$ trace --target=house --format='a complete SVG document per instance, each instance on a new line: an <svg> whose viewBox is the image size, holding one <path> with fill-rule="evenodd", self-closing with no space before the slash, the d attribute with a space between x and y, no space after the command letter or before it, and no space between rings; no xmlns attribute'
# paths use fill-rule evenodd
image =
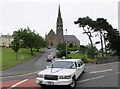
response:
<svg viewBox="0 0 120 89"><path fill-rule="evenodd" d="M10 47L11 43L14 39L15 38L11 35L7 34L8 35L2 35L1 33L0 40L0 47Z"/></svg>

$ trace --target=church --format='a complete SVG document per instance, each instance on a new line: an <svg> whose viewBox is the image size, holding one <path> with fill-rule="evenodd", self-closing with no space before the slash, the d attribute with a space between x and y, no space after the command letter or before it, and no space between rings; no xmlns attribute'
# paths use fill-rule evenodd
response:
<svg viewBox="0 0 120 89"><path fill-rule="evenodd" d="M60 4L58 10L58 15L56 25L56 33L51 29L49 33L47 34L46 35L46 40L48 44L48 46L55 47L59 46L57 45L59 44L66 43L66 41L69 46L70 43L74 45L73 46L81 47L80 46L80 42L76 37L75 35L64 35L63 32L63 23L61 15L60 6Z"/></svg>

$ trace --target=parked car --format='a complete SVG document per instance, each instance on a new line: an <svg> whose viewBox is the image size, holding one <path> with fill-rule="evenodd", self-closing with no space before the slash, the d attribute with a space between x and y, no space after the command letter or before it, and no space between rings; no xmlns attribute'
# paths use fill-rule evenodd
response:
<svg viewBox="0 0 120 89"><path fill-rule="evenodd" d="M64 60L56 60L52 61L52 62L49 66L48 65L46 69L38 73L38 75L36 79L36 81L39 85L43 87L44 86L53 85L51 86L58 85L66 85L70 87L70 88L74 88L76 84L76 82L79 76L83 73L85 69L85 65L82 61L81 59L66 59Z"/></svg>
<svg viewBox="0 0 120 89"><path fill-rule="evenodd" d="M49 56L48 54L47 61L47 62L51 62L54 58L54 56L50 54Z"/></svg>
<svg viewBox="0 0 120 89"><path fill-rule="evenodd" d="M74 52L78 53L81 51L77 50Z"/></svg>
<svg viewBox="0 0 120 89"><path fill-rule="evenodd" d="M51 53L49 54L53 56L54 59L55 57L55 53Z"/></svg>
<svg viewBox="0 0 120 89"><path fill-rule="evenodd" d="M49 49L51 49L51 47L49 46L46 47Z"/></svg>

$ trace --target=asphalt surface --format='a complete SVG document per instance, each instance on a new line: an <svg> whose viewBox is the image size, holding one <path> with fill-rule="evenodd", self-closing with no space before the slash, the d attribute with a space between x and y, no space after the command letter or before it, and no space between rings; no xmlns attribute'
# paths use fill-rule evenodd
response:
<svg viewBox="0 0 120 89"><path fill-rule="evenodd" d="M90 66L86 66L86 70L85 70L86 72L79 78L77 83L78 83L76 87L118 87L118 75L120 72L118 72L118 62L113 62L113 63L94 65Z"/></svg>
<svg viewBox="0 0 120 89"><path fill-rule="evenodd" d="M96 89L100 87L103 89L108 89L109 87L109 89L113 88L111 89L116 89L117 86L118 88L118 76L120 73L119 71L118 73L118 62L112 62L114 63L100 64L86 64L85 71L86 72L82 74L77 81L77 83L75 89ZM15 86L13 89L20 89L21 86L22 88L23 89L25 86L25 89L45 89L40 87L42 86L39 86L35 81L35 79L37 76L36 72L35 74L26 75L18 76L7 77L3 77L3 81L4 80L2 84L3 84L3 87L8 87ZM57 89L61 89L58 85ZM47 88L50 89L50 87ZM65 89L64 86L63 89ZM4 88L6 89L8 88ZM51 89L53 89L52 87Z"/></svg>
<svg viewBox="0 0 120 89"><path fill-rule="evenodd" d="M77 81L77 83L75 89L80 89L78 88L85 89L95 89L99 87L102 87L102 89L109 89L107 88L112 89L110 88L114 89L118 89L114 87L118 87L118 75L120 75L120 72L118 70L120 66L119 67L118 62L111 62L113 63L97 64L86 64L85 71L85 73L81 75ZM3 87L10 87L14 85L15 86L14 89L19 89L16 87L22 87L22 89L25 87L25 89L31 89L32 86L32 89L44 89L40 87L35 81L35 79L37 76L38 71L41 70L45 69L47 65L50 65L48 64L50 63L46 62L46 58L48 54L52 52L56 52L56 50L54 49L45 49L45 53L35 62L33 63L34 67L37 71L33 71L33 72L20 75L8 76L2 77L2 81ZM60 89L62 88L57 87ZM51 87L47 88L50 89L50 88ZM17 84L19 85L16 85Z"/></svg>

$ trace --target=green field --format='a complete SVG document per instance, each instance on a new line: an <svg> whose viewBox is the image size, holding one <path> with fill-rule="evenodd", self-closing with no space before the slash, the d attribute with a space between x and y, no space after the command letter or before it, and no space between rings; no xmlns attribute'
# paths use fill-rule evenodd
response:
<svg viewBox="0 0 120 89"><path fill-rule="evenodd" d="M68 55L68 56L72 58L79 59L80 58L81 59L86 55L82 54L76 53L72 53Z"/></svg>
<svg viewBox="0 0 120 89"><path fill-rule="evenodd" d="M82 59L84 62L89 63L93 62L93 59L90 59L87 57L88 56L82 53L72 53L68 55L69 58L76 59Z"/></svg>
<svg viewBox="0 0 120 89"><path fill-rule="evenodd" d="M30 50L25 48L23 48L25 49L21 48L18 53L17 60L16 59L16 53L10 48L0 48L1 51L2 49L2 59L1 57L0 62L2 62L2 69L0 66L0 70L3 69L1 70L8 68L12 66L15 66L16 65L27 61L34 57L37 53L38 54L39 53L34 51L34 55L32 55L30 54Z"/></svg>

